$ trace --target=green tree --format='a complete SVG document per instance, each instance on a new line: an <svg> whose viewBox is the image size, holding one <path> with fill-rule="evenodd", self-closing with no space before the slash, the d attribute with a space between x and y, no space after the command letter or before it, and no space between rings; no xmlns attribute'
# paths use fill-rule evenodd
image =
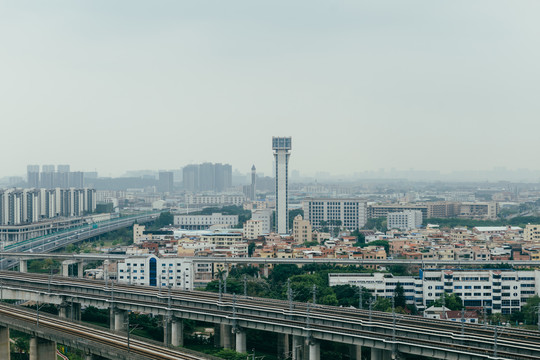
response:
<svg viewBox="0 0 540 360"><path fill-rule="evenodd" d="M248 256L251 257L253 256L254 251L256 247L256 243L254 242L250 242L248 246Z"/></svg>
<svg viewBox="0 0 540 360"><path fill-rule="evenodd" d="M394 293L394 303L395 307L407 308L406 307L406 300L404 292L404 288L399 281L396 285Z"/></svg>
<svg viewBox="0 0 540 360"><path fill-rule="evenodd" d="M351 236L355 236L357 240L355 246L360 246L360 245L365 243L365 236L362 232L361 234L358 229L355 229L351 234Z"/></svg>
<svg viewBox="0 0 540 360"><path fill-rule="evenodd" d="M464 309L463 308L463 304L462 300L459 296L454 293L450 293L450 294L445 292L441 297L431 304L436 307L442 307L442 306L444 302L444 306L451 310L455 311Z"/></svg>

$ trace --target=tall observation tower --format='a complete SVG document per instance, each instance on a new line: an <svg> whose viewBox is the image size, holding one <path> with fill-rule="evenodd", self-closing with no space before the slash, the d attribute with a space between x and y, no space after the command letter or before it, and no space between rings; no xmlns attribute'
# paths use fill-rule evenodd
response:
<svg viewBox="0 0 540 360"><path fill-rule="evenodd" d="M291 137L272 137L272 147L274 151L275 165L275 177L276 199L275 226L277 234L288 234L288 163L290 155L289 151L291 150Z"/></svg>

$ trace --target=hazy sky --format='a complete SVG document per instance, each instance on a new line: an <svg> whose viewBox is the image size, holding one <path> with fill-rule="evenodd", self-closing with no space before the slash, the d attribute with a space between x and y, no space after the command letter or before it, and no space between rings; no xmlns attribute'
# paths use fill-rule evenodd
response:
<svg viewBox="0 0 540 360"><path fill-rule="evenodd" d="M291 167L305 173L324 171L347 173L383 168L441 170L489 169L495 167L540 169L540 90L540 1L453 0L449 1L320 0L254 1L134 1L50 1L0 0L0 118L2 123L0 176L26 173L26 164L69 163L74 170L98 170L101 175L117 175L132 169L174 169L195 161L227 162L246 173L254 162L259 169L269 174L272 164L271 135L293 136Z"/></svg>

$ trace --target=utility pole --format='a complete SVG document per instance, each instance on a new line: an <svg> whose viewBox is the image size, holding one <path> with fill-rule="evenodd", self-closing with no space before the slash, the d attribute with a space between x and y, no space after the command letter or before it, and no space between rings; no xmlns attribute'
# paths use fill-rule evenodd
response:
<svg viewBox="0 0 540 360"><path fill-rule="evenodd" d="M244 292L244 298L247 298L247 275L244 274L243 278Z"/></svg>
<svg viewBox="0 0 540 360"><path fill-rule="evenodd" d="M483 324L484 328L487 328L487 311L485 307L483 309Z"/></svg>
<svg viewBox="0 0 540 360"><path fill-rule="evenodd" d="M224 293L227 294L227 278L225 275L224 280Z"/></svg>
<svg viewBox="0 0 540 360"><path fill-rule="evenodd" d="M372 312L373 298L371 298L369 304L369 320L371 326L372 318Z"/></svg>
<svg viewBox="0 0 540 360"><path fill-rule="evenodd" d="M497 340L498 336L497 331L497 325L495 325L494 330L494 357L497 358Z"/></svg>
<svg viewBox="0 0 540 360"><path fill-rule="evenodd" d="M465 319L465 311L466 310L462 309L461 314L461 333L462 341L463 343L464 335Z"/></svg>
<svg viewBox="0 0 540 360"><path fill-rule="evenodd" d="M363 299L362 288L363 287L359 286L359 304L358 308L359 310L363 310L363 306L362 301Z"/></svg>
<svg viewBox="0 0 540 360"><path fill-rule="evenodd" d="M392 297L392 313L393 319L392 338L392 343L393 341L392 347L392 352L394 360L396 357L396 322L395 303L395 297L396 296Z"/></svg>
<svg viewBox="0 0 540 360"><path fill-rule="evenodd" d="M222 300L222 280L220 277L219 282L219 302L223 301Z"/></svg>
<svg viewBox="0 0 540 360"><path fill-rule="evenodd" d="M312 289L313 295L313 304L316 304L316 296L317 288L315 284L313 286L313 291Z"/></svg>
<svg viewBox="0 0 540 360"><path fill-rule="evenodd" d="M538 322L538 331L540 331L540 304L538 307L538 314L537 312L538 318L537 316Z"/></svg>
<svg viewBox="0 0 540 360"><path fill-rule="evenodd" d="M287 281L287 293L289 305L289 311L292 312L293 308L293 297L290 280L289 278Z"/></svg>

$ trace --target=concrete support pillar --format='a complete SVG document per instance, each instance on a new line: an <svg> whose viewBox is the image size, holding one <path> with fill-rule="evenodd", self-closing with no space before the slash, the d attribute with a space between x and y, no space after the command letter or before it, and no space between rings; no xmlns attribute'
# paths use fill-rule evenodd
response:
<svg viewBox="0 0 540 360"><path fill-rule="evenodd" d="M125 316L126 318L126 312L123 310L115 309L114 314L114 331L118 332L119 331L123 331L126 325Z"/></svg>
<svg viewBox="0 0 540 360"><path fill-rule="evenodd" d="M304 346L304 338L300 336L293 335L292 340L292 350L291 348L292 356L292 360L302 360L303 356Z"/></svg>
<svg viewBox="0 0 540 360"><path fill-rule="evenodd" d="M8 327L0 326L0 359L4 359L9 360L10 358L10 340L9 329Z"/></svg>
<svg viewBox="0 0 540 360"><path fill-rule="evenodd" d="M386 350L381 350L382 358L382 360L392 360L392 351Z"/></svg>
<svg viewBox="0 0 540 360"><path fill-rule="evenodd" d="M220 346L226 349L231 349L233 348L232 339L232 326L223 324L221 324L220 327Z"/></svg>
<svg viewBox="0 0 540 360"><path fill-rule="evenodd" d="M22 273L27 273L28 271L28 261L26 260L20 259L19 262L19 271Z"/></svg>
<svg viewBox="0 0 540 360"><path fill-rule="evenodd" d="M65 319L69 318L68 317L68 306L70 306L66 303L63 303L59 305L59 317Z"/></svg>
<svg viewBox="0 0 540 360"><path fill-rule="evenodd" d="M85 356L85 360L93 360L94 358L92 354L86 354Z"/></svg>
<svg viewBox="0 0 540 360"><path fill-rule="evenodd" d="M162 316L163 332L164 337L163 340L165 346L169 346L170 342L170 328L171 326L169 317L165 316Z"/></svg>
<svg viewBox="0 0 540 360"><path fill-rule="evenodd" d="M171 342L172 346L177 346L175 347L183 346L184 344L183 333L184 327L183 320L178 318L173 318L172 322L171 323Z"/></svg>
<svg viewBox="0 0 540 360"><path fill-rule="evenodd" d="M289 335L287 334L279 334L278 332L277 337L277 355L278 359L287 359L291 357L290 352L289 339Z"/></svg>
<svg viewBox="0 0 540 360"><path fill-rule="evenodd" d="M242 329L236 329L235 333L236 337L236 352L242 353L246 353L247 352L246 343L246 334L244 330Z"/></svg>
<svg viewBox="0 0 540 360"><path fill-rule="evenodd" d="M263 267L263 276L266 278L268 278L269 274L269 266L266 264L264 264Z"/></svg>
<svg viewBox="0 0 540 360"><path fill-rule="evenodd" d="M56 342L37 337L32 337L30 340L30 360L57 360L56 350L57 350Z"/></svg>
<svg viewBox="0 0 540 360"><path fill-rule="evenodd" d="M221 325L219 324L215 324L214 327L214 347L218 348L221 347Z"/></svg>
<svg viewBox="0 0 540 360"><path fill-rule="evenodd" d="M318 341L312 340L309 343L309 360L320 360L320 344Z"/></svg>
<svg viewBox="0 0 540 360"><path fill-rule="evenodd" d="M83 278L84 276L84 263L83 261L79 261L78 263L77 261L77 270L78 278Z"/></svg>
<svg viewBox="0 0 540 360"><path fill-rule="evenodd" d="M79 303L74 302L70 304L70 311L69 320L78 321L82 320L81 319L81 304Z"/></svg>
<svg viewBox="0 0 540 360"><path fill-rule="evenodd" d="M371 349L371 360L383 360L383 351L382 349L372 348Z"/></svg>
<svg viewBox="0 0 540 360"><path fill-rule="evenodd" d="M72 266L73 261L69 260L65 260L67 261L62 261L62 276L67 277L69 277L70 271L69 272L71 264Z"/></svg>
<svg viewBox="0 0 540 360"><path fill-rule="evenodd" d="M350 345L349 351L350 353L350 359L353 360L361 360L362 358L362 346L358 345Z"/></svg>

